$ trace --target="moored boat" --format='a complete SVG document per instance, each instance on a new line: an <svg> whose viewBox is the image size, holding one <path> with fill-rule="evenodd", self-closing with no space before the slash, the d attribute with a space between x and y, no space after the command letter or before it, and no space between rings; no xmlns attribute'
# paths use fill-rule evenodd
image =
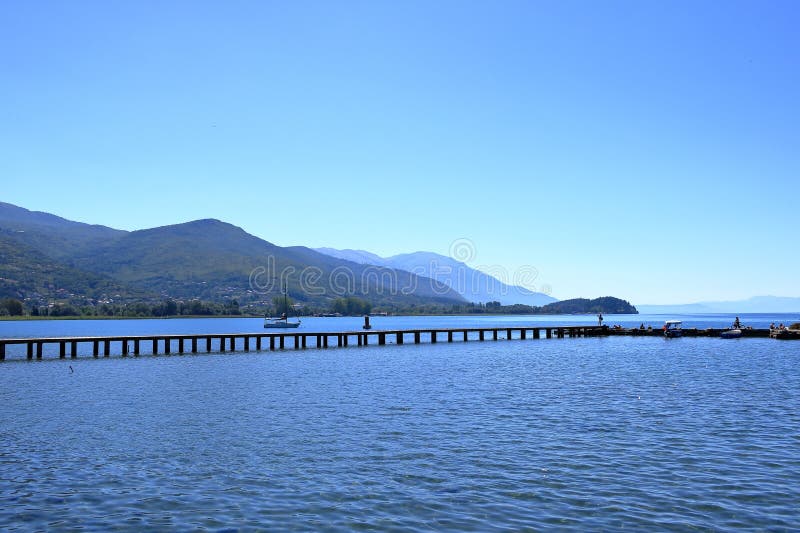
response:
<svg viewBox="0 0 800 533"><path fill-rule="evenodd" d="M288 321L288 314L289 307L288 302L288 288L284 287L283 291L284 299L284 306L285 312L282 313L280 317L275 318L265 317L264 328L273 329L298 328L302 322L298 319L295 321Z"/></svg>
<svg viewBox="0 0 800 533"><path fill-rule="evenodd" d="M735 328L736 329L731 329L721 332L720 337L726 339L740 338L742 336L742 332L741 329Z"/></svg>
<svg viewBox="0 0 800 533"><path fill-rule="evenodd" d="M785 328L772 328L769 335L771 338L785 340L800 340L800 330L789 329Z"/></svg>
<svg viewBox="0 0 800 533"><path fill-rule="evenodd" d="M674 338L682 336L682 321L674 320L669 320L665 322L663 328L664 336L668 338Z"/></svg>

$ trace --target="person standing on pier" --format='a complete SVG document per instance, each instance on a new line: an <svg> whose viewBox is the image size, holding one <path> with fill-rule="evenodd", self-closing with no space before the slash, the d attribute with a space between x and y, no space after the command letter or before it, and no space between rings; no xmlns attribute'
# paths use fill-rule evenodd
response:
<svg viewBox="0 0 800 533"><path fill-rule="evenodd" d="M602 313L599 313L598 316L598 325L601 326L602 326L603 318Z"/></svg>

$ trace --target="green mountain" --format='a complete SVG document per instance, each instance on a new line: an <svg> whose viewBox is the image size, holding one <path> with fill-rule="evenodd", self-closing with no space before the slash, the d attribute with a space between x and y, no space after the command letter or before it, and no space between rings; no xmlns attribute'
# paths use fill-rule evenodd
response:
<svg viewBox="0 0 800 533"><path fill-rule="evenodd" d="M0 229L5 230L9 237L34 249L45 252L48 256L56 258L68 258L72 255L90 250L96 246L109 242L126 234L127 232L98 225L93 225L72 221L47 213L28 210L8 203L0 202Z"/></svg>
<svg viewBox="0 0 800 533"><path fill-rule="evenodd" d="M637 309L627 301L612 297L602 297L594 299L586 299L582 298L559 301L540 307L539 314L595 314L599 313L608 314L638 314Z"/></svg>
<svg viewBox="0 0 800 533"><path fill-rule="evenodd" d="M101 300L113 301L132 298L146 298L151 296L144 291L133 289L108 277L78 270L68 266L30 247L19 242L18 238L6 230L0 230L0 298L28 299L44 303L55 300L75 300L90 303Z"/></svg>
<svg viewBox="0 0 800 533"><path fill-rule="evenodd" d="M31 299L52 298L52 292L41 292L48 275L60 272L58 293L76 298L96 296L102 291L118 293L122 299L152 298L199 299L214 301L236 300L243 304L267 305L279 292L278 277L287 280L290 295L296 302L323 307L341 296L359 296L376 305L389 307L428 303L450 304L464 302L460 295L443 284L403 271L357 264L334 258L303 247L280 247L249 234L237 227L217 220L203 220L131 232L70 221L44 213L33 212L0 202L0 230L9 253L4 255L3 266L10 271L31 273L23 282L7 283L0 294ZM38 262L45 266L41 268L34 266Z"/></svg>

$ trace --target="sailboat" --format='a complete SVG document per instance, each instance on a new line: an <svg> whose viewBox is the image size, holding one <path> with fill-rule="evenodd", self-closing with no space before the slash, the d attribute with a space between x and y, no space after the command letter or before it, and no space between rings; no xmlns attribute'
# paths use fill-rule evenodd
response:
<svg viewBox="0 0 800 533"><path fill-rule="evenodd" d="M280 317L276 318L265 317L264 328L298 328L302 322L298 319L290 322L288 319L288 312L289 308L288 303L288 285L285 285L283 289L284 301L284 311Z"/></svg>

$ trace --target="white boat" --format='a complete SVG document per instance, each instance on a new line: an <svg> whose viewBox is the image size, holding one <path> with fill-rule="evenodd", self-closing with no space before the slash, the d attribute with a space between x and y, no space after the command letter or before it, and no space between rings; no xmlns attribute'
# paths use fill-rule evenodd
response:
<svg viewBox="0 0 800 533"><path fill-rule="evenodd" d="M277 329L298 328L302 322L298 319L295 321L288 321L288 312L284 312L280 317L275 318L265 317L264 328L271 329ZM284 309L289 310L288 301L288 288L284 287L283 291L284 299Z"/></svg>
<svg viewBox="0 0 800 533"><path fill-rule="evenodd" d="M298 328L301 324L300 320L290 322L286 316L282 315L281 317L275 318L266 317L265 319L264 328Z"/></svg>
<svg viewBox="0 0 800 533"><path fill-rule="evenodd" d="M663 329L665 337L670 338L682 337L682 321L674 320L669 320L665 322Z"/></svg>
<svg viewBox="0 0 800 533"><path fill-rule="evenodd" d="M726 339L736 338L740 338L742 336L742 332L741 329L735 328L721 332L720 337Z"/></svg>

